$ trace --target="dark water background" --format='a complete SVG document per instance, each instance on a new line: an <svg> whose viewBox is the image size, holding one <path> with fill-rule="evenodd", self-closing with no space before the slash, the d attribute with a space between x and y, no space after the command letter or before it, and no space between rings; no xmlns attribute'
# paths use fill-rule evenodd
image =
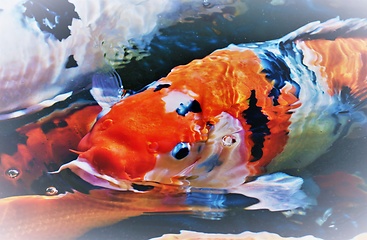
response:
<svg viewBox="0 0 367 240"><path fill-rule="evenodd" d="M118 70L125 88L137 90L143 87L147 84L164 76L174 67L181 64L185 64L195 59L204 57L216 49L223 48L232 43L236 44L269 40L278 38L310 22L319 20L324 21L338 16L342 19L354 17L367 17L367 8L364 1L338 1L286 0L280 5L272 5L271 1L259 0L248 0L243 2L249 7L246 12L229 20L220 13L198 19L193 19L194 23L179 23L173 26L160 30L160 34L154 38L150 45L149 51L150 55L139 61L133 61L122 68ZM166 233L177 233L181 230L190 230L211 233L239 233L245 231L259 232L266 231L279 234L285 237L289 236L296 237L310 234L325 239L349 239L362 232L367 232L367 208L358 206L345 208L336 206L340 199L331 193L327 193L322 202L313 208L305 210L305 215L294 215L288 218L283 213L264 210L248 211L242 209L253 200L235 195L228 195L222 199L228 210L222 214L205 215L195 214L149 214L125 220L111 226L93 230L78 239L80 240L99 239L147 239L160 236ZM367 125L353 132L352 136L337 141L329 152L309 166L302 172L302 176L307 179L315 175L321 175L341 171L357 175L367 180ZM333 208L332 214L325 218L323 224L317 224L318 219L322 218L329 209ZM79 189L91 187L82 183L77 183ZM50 184L39 182L40 193L44 188L43 184ZM78 182L77 178L69 182Z"/></svg>
<svg viewBox="0 0 367 240"><path fill-rule="evenodd" d="M151 44L150 56L138 62L132 62L120 71L125 87L138 89L148 83L166 75L172 67L187 63L196 58L202 58L216 49L225 47L232 43L236 44L250 42L264 41L278 38L310 22L319 20L324 21L338 16L342 19L354 17L367 17L366 4L362 1L305 1L285 1L285 5L273 5L268 1L245 1L248 7L248 11L230 21L219 14L196 21L194 25L189 23L181 23L166 29L161 30L161 35L154 38ZM316 223L317 219L322 217L328 209L334 206L337 200L331 193L325 203L307 211L305 216L297 215L287 218L281 213L264 210L250 211L241 210L241 206L246 205L246 200L234 196L226 202L232 207L218 220L204 219L194 215L165 214L149 215L130 218L112 226L94 230L79 239L146 239L168 233L178 233L180 229L216 233L239 233L245 231L265 231L277 233L285 237L311 235L326 239L349 239L362 232L367 232L367 209L358 207L346 209L333 208L333 212L321 226ZM330 151L305 170L306 175L318 175L341 171L351 173L367 179L367 139L366 134L367 125L357 131L357 137L342 139L336 142Z"/></svg>

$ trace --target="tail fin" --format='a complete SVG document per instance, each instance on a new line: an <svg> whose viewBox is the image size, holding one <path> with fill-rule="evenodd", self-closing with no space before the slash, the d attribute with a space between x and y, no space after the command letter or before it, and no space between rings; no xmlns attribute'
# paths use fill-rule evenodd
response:
<svg viewBox="0 0 367 240"><path fill-rule="evenodd" d="M303 60L307 66L318 71L322 80L326 82L329 95L340 95L347 88L350 94L355 100L352 104L361 107L367 98L367 19L363 19L353 18L345 20L341 20L338 18L334 18L323 23L315 22L310 23L287 35L280 39L280 44L295 42L299 48L301 48L305 57Z"/></svg>

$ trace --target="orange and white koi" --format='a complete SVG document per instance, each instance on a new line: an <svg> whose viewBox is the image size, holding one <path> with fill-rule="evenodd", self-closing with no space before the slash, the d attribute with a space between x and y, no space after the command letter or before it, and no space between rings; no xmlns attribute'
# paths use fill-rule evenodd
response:
<svg viewBox="0 0 367 240"><path fill-rule="evenodd" d="M313 22L277 40L264 42L229 46L214 52L203 59L195 60L186 65L175 67L167 76L148 86L142 91L117 101L116 95L110 98L111 89L117 89L116 84L97 75L94 79L93 95L102 106L111 106L79 144L79 155L76 160L62 166L60 170L69 168L90 183L108 188L135 191L133 184L151 185L166 184L192 188L205 188L224 189L231 192L239 192L248 196L269 195L269 188L274 188L274 183L278 183L277 187L292 194L302 185L302 179L278 173L284 169L301 168L308 165L328 150L334 141L345 134L351 121L364 122L365 118L361 108L367 97L367 19L350 19L343 21L336 18L323 23ZM260 178L254 182L247 182L249 178L273 172ZM253 184L257 191L244 187Z"/></svg>

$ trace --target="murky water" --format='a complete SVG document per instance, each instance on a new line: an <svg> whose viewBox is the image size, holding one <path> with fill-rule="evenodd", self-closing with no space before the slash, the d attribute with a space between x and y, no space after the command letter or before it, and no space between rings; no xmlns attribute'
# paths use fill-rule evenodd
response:
<svg viewBox="0 0 367 240"><path fill-rule="evenodd" d="M245 231L259 232L265 231L279 234L284 237L297 237L309 235L325 239L348 239L367 231L367 205L361 204L360 199L367 199L367 185L363 185L363 180L367 181L367 124L354 130L346 137L335 142L329 152L302 171L288 171L288 173L300 176L305 180L304 189L307 194L318 196L318 204L308 209L284 212L271 212L267 210L244 210L243 208L253 203L253 199L234 194L219 196L208 194L205 200L193 200L195 204L206 204L212 208L213 212L167 213L152 213L127 219L108 226L91 230L77 239L147 239L160 236L166 233L178 233L181 229L211 233L239 233ZM324 21L338 16L342 19L356 17L366 17L366 8L362 1L308 1L304 0L296 1L289 0L279 1L243 1L238 14L230 7L225 11L232 14L215 13L191 19L160 29L160 33L154 36L147 49L149 55L140 60L135 59L118 70L125 88L137 90L166 75L175 66L187 63L194 59L204 57L216 49L223 48L232 43L236 44L263 41L279 38L305 24L317 20ZM56 171L62 161L49 159L47 163L29 163L29 169L36 171L39 175L34 182L25 184L19 178L20 171L17 167L1 166L4 170L0 192L0 197L36 194L52 196L75 189L86 192L93 187L67 170L58 176L46 174L45 167L50 171ZM23 118L3 121L0 123L1 137L1 154L8 153L10 145L24 141L14 134L14 130L51 112L56 108L64 109L69 103L84 99L92 101L89 95L84 92L40 113L33 113ZM70 160L76 156L71 153L66 157ZM203 2L205 6L211 0Z"/></svg>

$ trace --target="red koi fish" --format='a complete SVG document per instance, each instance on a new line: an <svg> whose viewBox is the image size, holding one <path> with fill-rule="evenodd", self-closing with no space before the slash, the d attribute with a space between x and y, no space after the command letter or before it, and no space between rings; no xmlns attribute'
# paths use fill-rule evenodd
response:
<svg viewBox="0 0 367 240"><path fill-rule="evenodd" d="M0 170L2 174L0 178L2 191L1 196L15 195L32 193L31 188L31 184L43 174L53 170L62 164L75 158L75 153L70 152L69 149L75 149L82 138L89 131L93 125L99 112L101 111L101 107L97 105L75 103L64 111L56 111L49 115L33 123L31 123L19 128L3 142L0 154Z"/></svg>
<svg viewBox="0 0 367 240"><path fill-rule="evenodd" d="M356 176L356 175L345 172L338 171L330 174L324 175L318 175L313 177L317 184L322 190L318 200L322 203L326 202L327 203L333 202L337 207L339 211L346 208L351 208L355 207L357 209L361 206L367 206L367 185L363 178ZM334 196L331 199L330 196Z"/></svg>
<svg viewBox="0 0 367 240"><path fill-rule="evenodd" d="M203 59L195 60L186 65L175 67L167 76L148 86L142 91L115 102L110 100L110 93L117 89L116 84L98 75L94 77L94 86L91 92L102 106L110 105L107 113L97 121L92 130L83 138L78 147L79 155L76 160L62 166L60 170L68 168L90 183L108 188L123 190L135 190L133 184L153 185L158 184L168 184L191 188L213 188L249 194L244 188L253 182L246 183L251 177L274 173L259 179L257 187L262 186L264 191L249 191L253 194L265 196L273 187L272 182L282 182L290 189L299 189L303 182L298 178L290 178L276 172L291 168L301 168L308 165L328 150L335 140L346 134L350 122L365 122L362 106L367 96L367 19L351 19L345 20L333 19L323 23L313 22L277 40L259 43L232 45L214 52Z"/></svg>

